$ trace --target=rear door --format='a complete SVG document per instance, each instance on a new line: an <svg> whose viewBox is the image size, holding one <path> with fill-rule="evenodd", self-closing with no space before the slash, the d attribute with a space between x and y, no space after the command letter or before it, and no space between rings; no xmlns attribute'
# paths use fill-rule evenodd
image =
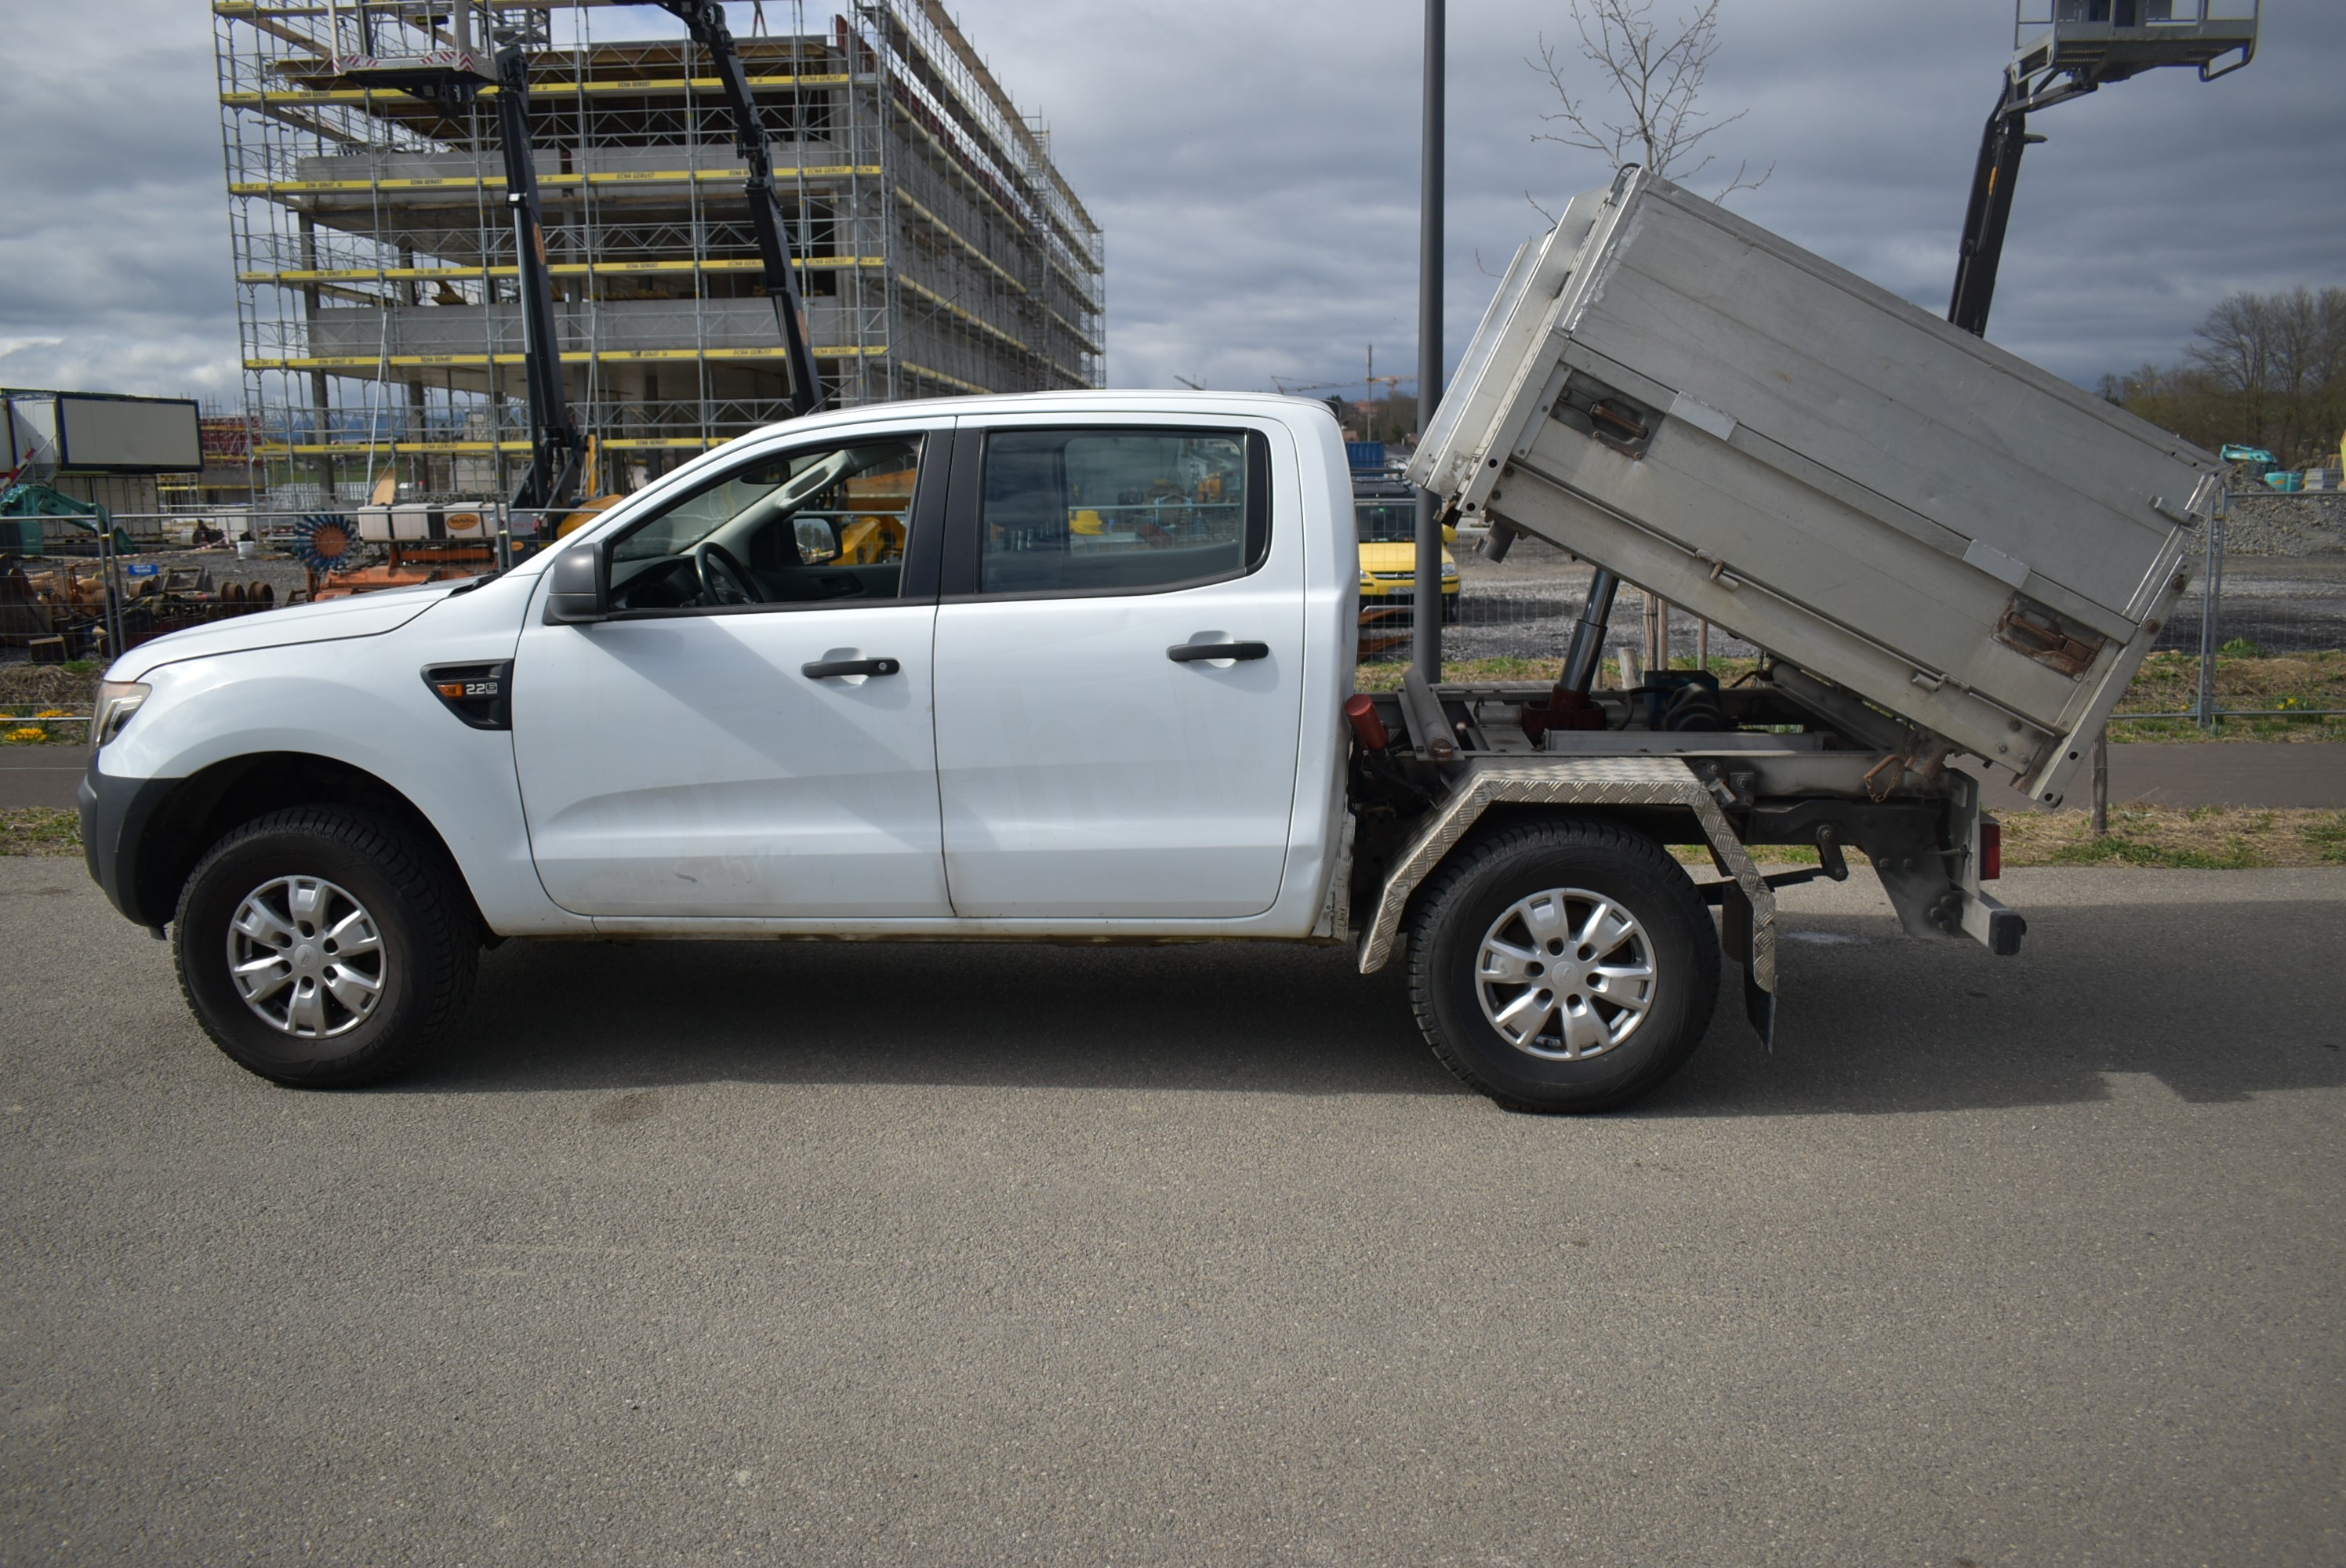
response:
<svg viewBox="0 0 2346 1568"><path fill-rule="evenodd" d="M1162 416L1082 420L1030 416L964 423L959 431L936 637L936 744L946 877L954 913L964 918L1238 919L1270 909L1281 884L1296 785L1303 643L1303 549L1290 441L1277 423Z"/></svg>

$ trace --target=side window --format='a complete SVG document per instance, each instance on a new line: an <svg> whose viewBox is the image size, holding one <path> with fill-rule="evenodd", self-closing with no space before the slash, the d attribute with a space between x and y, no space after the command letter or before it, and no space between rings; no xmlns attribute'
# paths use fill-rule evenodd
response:
<svg viewBox="0 0 2346 1568"><path fill-rule="evenodd" d="M1259 566L1269 547L1268 445L1261 434L1239 431L1092 429L994 431L985 441L980 519L978 591L988 594L1142 592L1190 585L1242 575Z"/></svg>
<svg viewBox="0 0 2346 1568"><path fill-rule="evenodd" d="M611 554L613 602L625 609L707 608L751 603L798 605L842 600L891 599L899 596L920 458L919 440L899 439L794 451L730 473L679 499L615 542Z"/></svg>

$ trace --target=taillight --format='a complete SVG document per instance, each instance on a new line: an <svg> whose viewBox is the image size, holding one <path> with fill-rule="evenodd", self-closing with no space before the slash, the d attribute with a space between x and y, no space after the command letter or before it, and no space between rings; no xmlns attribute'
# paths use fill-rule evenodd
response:
<svg viewBox="0 0 2346 1568"><path fill-rule="evenodd" d="M1979 821L1980 865L1979 880L1984 881L2000 879L2002 860L2002 846L2001 825L1995 820L1983 816Z"/></svg>

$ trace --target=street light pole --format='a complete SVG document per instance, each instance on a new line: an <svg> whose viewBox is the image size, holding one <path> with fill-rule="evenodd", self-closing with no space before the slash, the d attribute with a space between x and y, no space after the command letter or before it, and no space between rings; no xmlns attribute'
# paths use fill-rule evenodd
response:
<svg viewBox="0 0 2346 1568"><path fill-rule="evenodd" d="M1418 403L1418 436L1423 444L1443 387L1442 319L1443 281L1445 45L1445 0L1425 0L1423 100ZM1413 663L1429 684L1441 679L1442 541L1433 493L1421 490L1416 496L1415 566L1413 596Z"/></svg>

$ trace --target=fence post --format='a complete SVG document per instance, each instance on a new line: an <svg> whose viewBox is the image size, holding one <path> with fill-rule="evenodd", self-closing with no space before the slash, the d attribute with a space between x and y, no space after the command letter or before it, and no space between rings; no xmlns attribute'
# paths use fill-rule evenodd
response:
<svg viewBox="0 0 2346 1568"><path fill-rule="evenodd" d="M2108 742L2106 726L2096 738L2093 748L2091 790L2091 831L2096 840L2108 837Z"/></svg>
<svg viewBox="0 0 2346 1568"><path fill-rule="evenodd" d="M98 512L98 555L104 596L101 619L107 641L107 660L109 665L126 651L123 647L123 609L117 578L117 562L113 551L113 519L110 513L102 507Z"/></svg>
<svg viewBox="0 0 2346 1568"><path fill-rule="evenodd" d="M2217 723L2214 691L2217 652L2221 641L2218 627L2225 550L2224 531L2231 494L2227 490L2222 508L2208 519L2205 565L2203 574L2200 638L2200 666L2195 715L2201 728L2213 732Z"/></svg>

